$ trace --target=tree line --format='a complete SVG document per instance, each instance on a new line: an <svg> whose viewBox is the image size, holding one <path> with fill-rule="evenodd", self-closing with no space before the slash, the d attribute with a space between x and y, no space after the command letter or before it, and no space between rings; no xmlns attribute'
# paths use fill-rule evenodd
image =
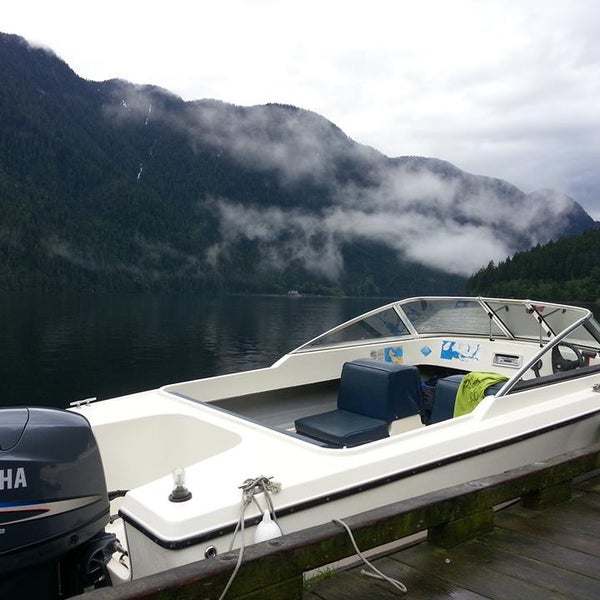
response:
<svg viewBox="0 0 600 600"><path fill-rule="evenodd" d="M595 229L578 236L564 238L541 245L527 251L519 252L496 265L492 262L469 279L466 284L466 291L471 294L478 294L495 296L524 297L561 301L595 302L600 300L600 229Z"/></svg>

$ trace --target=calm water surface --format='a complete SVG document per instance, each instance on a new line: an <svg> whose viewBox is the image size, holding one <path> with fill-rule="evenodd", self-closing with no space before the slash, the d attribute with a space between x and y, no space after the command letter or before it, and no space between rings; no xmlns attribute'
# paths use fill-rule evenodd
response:
<svg viewBox="0 0 600 600"><path fill-rule="evenodd" d="M240 296L207 299L194 296L93 295L11 295L0 298L0 405L39 405L65 407L71 402L91 397L106 398L157 387L170 383L271 365L283 354L339 323L389 301L384 299L301 298Z"/></svg>
<svg viewBox="0 0 600 600"><path fill-rule="evenodd" d="M11 295L0 299L0 406L27 404L64 407L73 401L91 397L105 398L153 388L169 383L267 366L285 353L329 328L358 314L387 302L381 299L292 298L282 297L246 297L238 296L208 299L194 296L88 295Z"/></svg>

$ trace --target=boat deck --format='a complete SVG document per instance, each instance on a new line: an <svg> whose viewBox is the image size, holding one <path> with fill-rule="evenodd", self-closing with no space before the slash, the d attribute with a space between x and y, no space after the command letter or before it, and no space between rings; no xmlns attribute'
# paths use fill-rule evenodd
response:
<svg viewBox="0 0 600 600"><path fill-rule="evenodd" d="M495 514L493 532L445 550L424 542L378 558L372 562L380 571L406 584L409 598L510 599L514 598L543 599L563 598L587 600L600 597L600 528L597 523L600 512L600 472L594 477L574 486L573 499L542 511L525 509L518 504ZM389 584L361 575L362 565L322 578L303 593L303 600L334 600L367 598L375 600L397 599L400 595Z"/></svg>
<svg viewBox="0 0 600 600"><path fill-rule="evenodd" d="M270 427L286 430L292 430L296 419L310 415L335 409L336 405L339 379L318 383L228 398L212 402L211 405L231 412Z"/></svg>

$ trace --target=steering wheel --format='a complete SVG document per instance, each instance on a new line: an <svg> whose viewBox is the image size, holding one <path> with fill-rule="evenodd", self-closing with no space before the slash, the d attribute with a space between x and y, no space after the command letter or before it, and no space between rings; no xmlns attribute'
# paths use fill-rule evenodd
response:
<svg viewBox="0 0 600 600"><path fill-rule="evenodd" d="M580 368L585 366L585 360L579 348L572 344L565 342L561 342L553 347L551 354L552 368L553 373L562 372L573 369ZM560 346L567 348L577 356L574 360L566 359L560 351Z"/></svg>

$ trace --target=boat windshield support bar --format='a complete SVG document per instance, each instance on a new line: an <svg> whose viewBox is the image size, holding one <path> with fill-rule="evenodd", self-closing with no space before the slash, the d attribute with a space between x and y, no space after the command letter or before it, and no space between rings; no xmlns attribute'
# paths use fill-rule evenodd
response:
<svg viewBox="0 0 600 600"><path fill-rule="evenodd" d="M492 322L496 323L496 324L508 339L515 339L515 337L511 330L509 329L498 315L499 310L508 310L508 306L504 305L495 310L491 306L486 300L485 298L477 297L477 300L485 310L490 320L490 333L489 337L490 341L494 340L492 332Z"/></svg>
<svg viewBox="0 0 600 600"><path fill-rule="evenodd" d="M583 324L583 323L591 318L591 311L587 310L586 314L566 328L540 348L540 350L520 368L515 375L506 382L497 393L496 396L502 396L506 395L531 367L539 361L542 356L543 356L563 340L573 331Z"/></svg>
<svg viewBox="0 0 600 600"><path fill-rule="evenodd" d="M550 326L547 321L538 309L537 306L529 301L527 300L525 304L528 310L533 316L534 313L536 319L539 324L540 347L544 346L543 345L543 336L542 331L550 338L554 333L553 329ZM555 313L562 309L557 309L553 311L547 316L550 316Z"/></svg>

